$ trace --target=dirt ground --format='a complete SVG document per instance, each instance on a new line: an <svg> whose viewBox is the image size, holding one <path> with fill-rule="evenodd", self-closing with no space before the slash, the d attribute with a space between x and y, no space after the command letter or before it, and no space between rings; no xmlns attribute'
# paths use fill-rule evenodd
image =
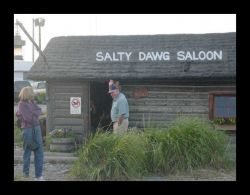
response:
<svg viewBox="0 0 250 195"><path fill-rule="evenodd" d="M150 176L144 177L140 179L134 179L134 181L236 181L236 171L235 169L228 171L223 170L205 169L197 169L199 170L194 170L190 173L191 172L181 172L174 174L163 176ZM46 181L81 181L78 179L72 178L69 174L68 175L70 166L69 164L46 164L45 173L45 177ZM21 164L15 166L15 172L14 181L34 181L34 177L27 178L23 178L22 175L22 168ZM34 175L33 171L34 169L32 164L31 169L31 175Z"/></svg>
<svg viewBox="0 0 250 195"><path fill-rule="evenodd" d="M199 169L197 170L193 170L192 173L188 172L183 172L169 175L160 177L158 176L145 177L144 180L149 181L236 181L236 169L228 171L223 170L203 169Z"/></svg>

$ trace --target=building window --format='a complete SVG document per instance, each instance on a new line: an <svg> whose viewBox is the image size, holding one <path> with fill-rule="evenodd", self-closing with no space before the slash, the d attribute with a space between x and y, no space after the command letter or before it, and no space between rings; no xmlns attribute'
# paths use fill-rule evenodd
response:
<svg viewBox="0 0 250 195"><path fill-rule="evenodd" d="M219 124L230 124L235 125L236 115L236 93L233 91L219 91L214 92L209 92L209 119L215 121Z"/></svg>

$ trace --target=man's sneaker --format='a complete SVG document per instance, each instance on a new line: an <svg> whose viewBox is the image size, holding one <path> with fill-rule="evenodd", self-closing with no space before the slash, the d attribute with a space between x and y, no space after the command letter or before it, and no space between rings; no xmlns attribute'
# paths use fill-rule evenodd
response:
<svg viewBox="0 0 250 195"><path fill-rule="evenodd" d="M39 176L41 177L35 178L35 181L44 181L46 180L42 177L44 176Z"/></svg>

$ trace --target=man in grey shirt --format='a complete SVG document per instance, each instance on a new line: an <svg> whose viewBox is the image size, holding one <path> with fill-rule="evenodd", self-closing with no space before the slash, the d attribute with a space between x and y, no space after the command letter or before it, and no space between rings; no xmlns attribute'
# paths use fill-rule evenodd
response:
<svg viewBox="0 0 250 195"><path fill-rule="evenodd" d="M129 108L127 100L124 94L120 92L120 89L119 82L114 83L114 82L115 81L111 80L109 82L109 92L113 99L111 111L111 117L113 124L113 132L116 133L122 133L127 132L129 121L128 122L129 114Z"/></svg>

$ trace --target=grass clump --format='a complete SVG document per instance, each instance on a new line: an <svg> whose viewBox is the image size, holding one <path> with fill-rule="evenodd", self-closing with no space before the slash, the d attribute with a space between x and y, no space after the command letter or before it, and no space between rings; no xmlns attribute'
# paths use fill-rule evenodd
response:
<svg viewBox="0 0 250 195"><path fill-rule="evenodd" d="M145 145L141 136L137 133L132 132L122 135L113 134L107 133L96 133L88 142L79 152L79 160L74 166L72 170L73 174L74 175L87 180L126 180L135 178L139 177L143 175L146 169L146 162Z"/></svg>
<svg viewBox="0 0 250 195"><path fill-rule="evenodd" d="M163 136L164 137L159 144L162 144L162 155L161 157L165 159L165 163L160 164L160 169L166 172L174 172L177 170L191 170L195 168L204 167L212 167L217 168L222 167L227 158L226 153L227 155L227 144L229 140L227 135L222 132L214 130L211 124L207 121L203 120L199 118L182 118L173 122Z"/></svg>
<svg viewBox="0 0 250 195"><path fill-rule="evenodd" d="M94 137L93 135L82 148L81 147L77 153L79 154L79 161L77 161L74 165L72 170L72 174L82 179L87 180L100 180L104 178L104 174L106 167L107 161L111 155L111 149L115 143L117 139L117 137L113 135L108 136L110 135L107 133L96 133Z"/></svg>
<svg viewBox="0 0 250 195"><path fill-rule="evenodd" d="M227 168L228 164L228 148L229 138L225 133L215 130L210 122L197 118L180 118L172 123L168 128L149 128L142 132L137 132L129 131L128 133L120 135L109 133L97 133L78 151L79 159L74 165L71 172L75 176L85 180L136 180L146 175L159 174L166 174L178 171L183 171L209 167L216 168Z"/></svg>
<svg viewBox="0 0 250 195"><path fill-rule="evenodd" d="M114 166L114 175L113 173L114 178L118 178L119 179L121 175L124 179L132 179L140 177L145 174L147 173L147 164L146 147L145 142L142 135L137 133L131 132L127 133L122 136L120 136L118 141L115 146L114 144L113 153L115 157Z"/></svg>

